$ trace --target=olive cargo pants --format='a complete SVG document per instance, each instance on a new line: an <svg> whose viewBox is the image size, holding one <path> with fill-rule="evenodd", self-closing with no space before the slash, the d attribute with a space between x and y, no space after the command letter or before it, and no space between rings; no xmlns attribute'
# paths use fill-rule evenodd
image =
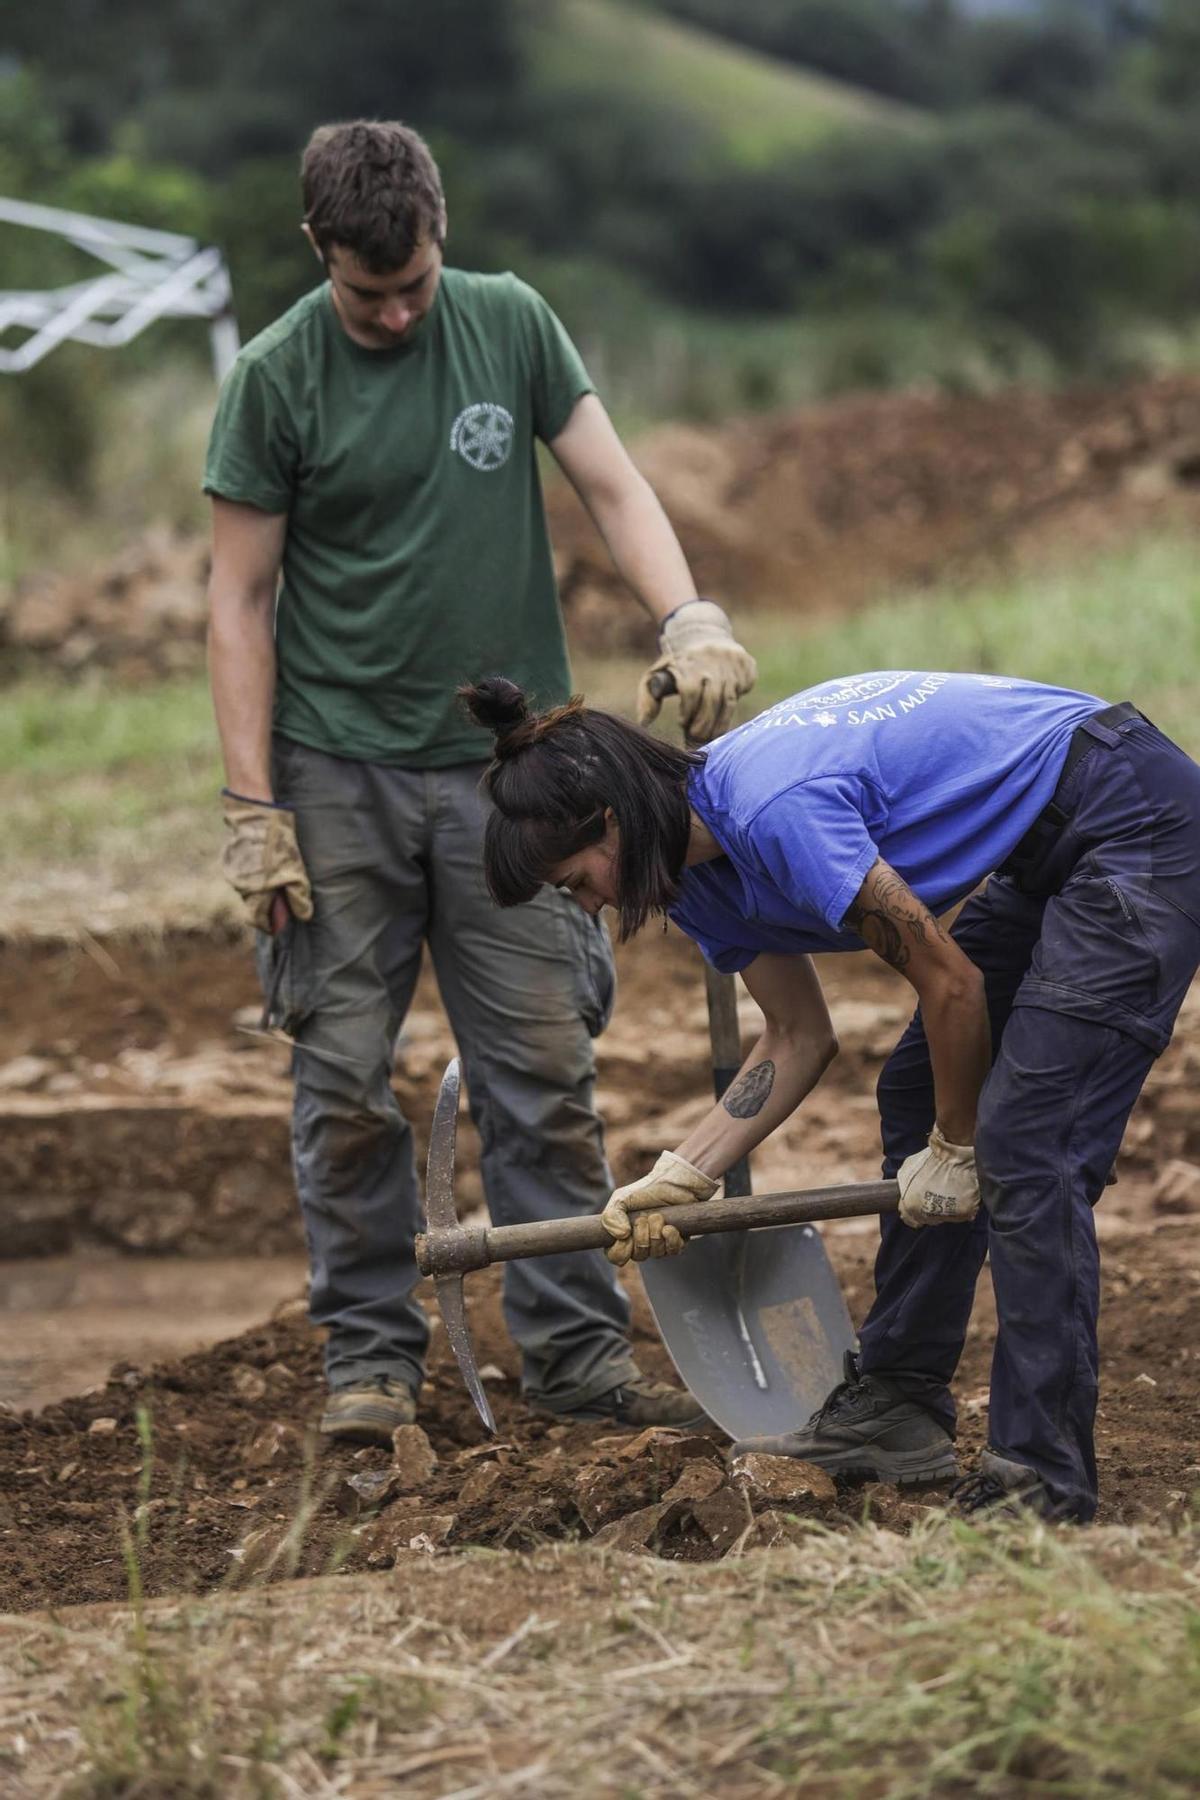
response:
<svg viewBox="0 0 1200 1800"><path fill-rule="evenodd" d="M607 1024L615 987L607 930L549 888L528 905L503 912L492 904L482 879L481 844L487 803L478 790L482 764L411 771L337 758L277 737L274 748L276 796L292 809L314 896L314 918L293 926L288 968L281 972L278 1015L294 1038L293 1160L311 1260L310 1316L330 1331L325 1361L331 1388L383 1374L419 1384L428 1338L425 1313L411 1293L418 1278L412 1247L421 1212L411 1130L389 1085L395 1045L413 994L425 942L462 1056L472 1116L481 1138L483 1184L492 1220L502 1225L593 1212L603 1207L612 1186L594 1106L593 1038ZM522 1353L525 1394L554 1410L569 1411L620 1384L632 1374L628 1305L611 1267L599 1251L510 1263L504 1275L504 1318ZM261 941L263 981L270 980L279 941Z"/></svg>

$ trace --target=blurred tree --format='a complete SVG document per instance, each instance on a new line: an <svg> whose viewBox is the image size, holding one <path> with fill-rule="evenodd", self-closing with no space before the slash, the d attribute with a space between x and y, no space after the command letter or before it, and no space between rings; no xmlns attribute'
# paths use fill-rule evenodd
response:
<svg viewBox="0 0 1200 1800"><path fill-rule="evenodd" d="M430 127L495 119L520 85L522 68L515 6L508 0L405 0L404 6L382 5L376 0L343 0L338 9L316 0L175 0L167 7L150 0L59 0L54 8L25 7L4 23L5 47L41 74L77 153L105 149L118 120L145 119L152 152L179 156L221 173L243 157L293 150L318 120L361 115L418 115Z"/></svg>
<svg viewBox="0 0 1200 1800"><path fill-rule="evenodd" d="M1162 0L1161 15L1153 38L1154 50L1152 68L1153 87L1158 97L1173 107L1194 107L1200 87L1200 9L1194 0Z"/></svg>
<svg viewBox="0 0 1200 1800"><path fill-rule="evenodd" d="M975 99L1020 102L1057 117L1077 106L1080 100L1096 92L1105 80L1109 62L1106 44L1100 32L1086 21L1063 17L1044 21L1002 20L983 22L972 36L967 65L967 95Z"/></svg>
<svg viewBox="0 0 1200 1800"><path fill-rule="evenodd" d="M790 0L759 0L748 6L741 0L663 0L664 10L760 50L891 97L927 104L941 101L953 87L952 50L958 34L958 20L948 0Z"/></svg>

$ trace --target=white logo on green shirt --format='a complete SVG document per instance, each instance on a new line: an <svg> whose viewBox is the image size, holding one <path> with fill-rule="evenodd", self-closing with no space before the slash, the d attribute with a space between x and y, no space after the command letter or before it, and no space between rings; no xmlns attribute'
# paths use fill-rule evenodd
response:
<svg viewBox="0 0 1200 1800"><path fill-rule="evenodd" d="M502 466L511 456L515 427L513 418L506 408L496 403L476 403L464 409L454 421L450 437L450 447L473 467L484 472L489 472Z"/></svg>

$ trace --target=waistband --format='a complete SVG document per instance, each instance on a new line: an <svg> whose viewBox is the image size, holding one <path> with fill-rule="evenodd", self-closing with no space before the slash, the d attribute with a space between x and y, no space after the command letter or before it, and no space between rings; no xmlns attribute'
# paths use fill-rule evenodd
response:
<svg viewBox="0 0 1200 1800"><path fill-rule="evenodd" d="M1133 702L1123 700L1086 717L1073 731L1064 763L1053 796L996 872L1021 885L1021 878L1040 865L1060 835L1071 815L1059 799L1078 764L1099 744L1114 748L1120 741L1119 727L1144 716Z"/></svg>

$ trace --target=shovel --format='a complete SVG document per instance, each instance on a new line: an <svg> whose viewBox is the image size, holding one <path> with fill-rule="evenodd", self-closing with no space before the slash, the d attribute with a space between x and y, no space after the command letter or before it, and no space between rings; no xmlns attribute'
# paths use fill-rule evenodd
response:
<svg viewBox="0 0 1200 1800"><path fill-rule="evenodd" d="M701 1250L714 1253L714 1277L686 1284L684 1304L667 1306L656 1316L669 1352L708 1414L733 1437L756 1435L764 1392L747 1372L744 1344L731 1316L731 1283L719 1277L727 1252L709 1234L746 1232L750 1242L743 1302L748 1325L786 1429L802 1421L841 1373L821 1358L833 1356L830 1322L844 1327L846 1348L853 1339L847 1313L831 1270L825 1289L812 1279L810 1264L805 1290L797 1295L793 1279L776 1280L781 1268L790 1273L795 1258L780 1258L777 1246L794 1243L794 1232L818 1220L883 1214L898 1208L898 1184L885 1181L696 1203L672 1208L669 1217L689 1242L681 1256L669 1260L683 1268ZM422 1274L432 1278L447 1337L484 1425L494 1433L495 1423L474 1355L463 1288L463 1275L499 1261L606 1247L611 1241L599 1214L507 1226L463 1226L458 1219L453 1186L461 1066L454 1058L443 1076L430 1137L426 1199L427 1230L416 1239L416 1262Z"/></svg>
<svg viewBox="0 0 1200 1800"><path fill-rule="evenodd" d="M783 1434L806 1420L842 1376L844 1353L854 1346L855 1332L823 1242L811 1224L799 1224L765 1233L740 1232L732 1240L697 1242L684 1257L651 1260L640 1264L643 1285L662 1338L682 1379L712 1419L734 1438ZM742 1063L735 978L704 963L715 1096L719 1101ZM728 1199L752 1193L749 1164L743 1157L726 1172L723 1191ZM651 678L651 691L660 701L676 691L670 672L660 671Z"/></svg>

